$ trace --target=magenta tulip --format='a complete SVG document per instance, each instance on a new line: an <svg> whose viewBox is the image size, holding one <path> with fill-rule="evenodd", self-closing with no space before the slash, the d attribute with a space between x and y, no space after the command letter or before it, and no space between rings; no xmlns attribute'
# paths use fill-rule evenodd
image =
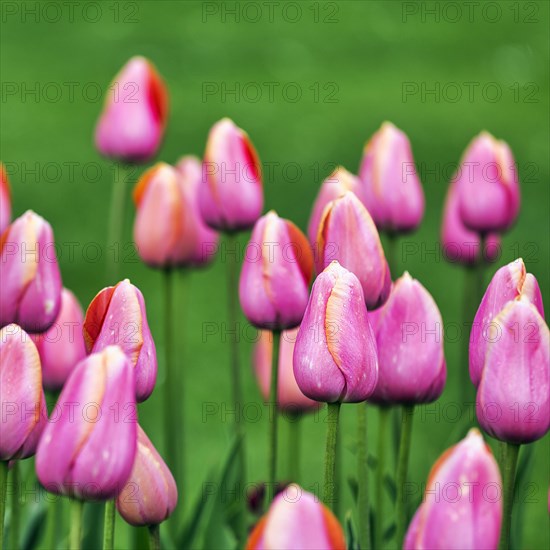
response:
<svg viewBox="0 0 550 550"><path fill-rule="evenodd" d="M231 232L252 227L261 214L263 206L263 197L261 167L257 154L247 134L239 128L229 118L224 118L213 126L210 132L204 157L202 182L199 189L199 203L202 216L207 224L214 229Z"/></svg>
<svg viewBox="0 0 550 550"><path fill-rule="evenodd" d="M139 403L145 400L151 395L155 385L157 372L157 362L155 345L148 325L144 298L140 290L126 279L114 286L105 288L97 294L90 304L86 313L83 328L87 351L93 353L98 352L111 345L119 345L126 354L135 368L136 398Z"/></svg>
<svg viewBox="0 0 550 550"><path fill-rule="evenodd" d="M498 545L502 516L502 483L497 463L478 430L472 428L466 438L453 447L444 452L431 469L422 503L418 509L409 527L403 548L407 550L476 550L480 549L495 550Z"/></svg>
<svg viewBox="0 0 550 550"><path fill-rule="evenodd" d="M378 364L375 338L369 322L362 289L357 277L334 260L315 280L312 291L296 341L293 360L295 377L300 389L308 398L323 402L364 402L372 393L378 380Z"/></svg>
<svg viewBox="0 0 550 550"><path fill-rule="evenodd" d="M246 316L253 325L272 330L282 330L295 327L301 322L307 304L309 293L309 283L312 275L313 257L309 243L301 231L291 222L280 217L272 210L257 221L246 249L239 285L239 293L241 306Z"/></svg>
<svg viewBox="0 0 550 550"><path fill-rule="evenodd" d="M318 274L329 265L333 260L337 260L342 266L351 271L357 276L362 286L366 304L369 311L381 306L387 299L391 286L391 275L384 253L376 227L369 213L354 193L350 191L327 205L320 223L318 237L318 248L316 256L316 266Z"/></svg>
<svg viewBox="0 0 550 550"><path fill-rule="evenodd" d="M11 220L11 195L9 182L7 173L3 163L0 162L0 236L9 225Z"/></svg>
<svg viewBox="0 0 550 550"><path fill-rule="evenodd" d="M421 183L419 179L413 157L410 143L405 133L398 129L391 123L385 122L365 146L359 174L362 184L362 190L359 194L367 207L378 228L390 232L406 232L416 229L421 222L424 211L424 197Z"/></svg>
<svg viewBox="0 0 550 550"><path fill-rule="evenodd" d="M15 322L28 332L44 332L53 324L58 315L61 304L61 280L52 228L46 220L31 211L27 212L15 220L2 235L1 243L0 274L0 325L4 326Z"/></svg>
<svg viewBox="0 0 550 550"><path fill-rule="evenodd" d="M110 85L104 108L96 128L95 143L97 148L104 156L124 162L133 163L145 162L155 155L163 138L168 112L168 99L166 87L153 64L143 57L132 57L118 74Z"/></svg>
<svg viewBox="0 0 550 550"><path fill-rule="evenodd" d="M114 498L122 489L130 476L136 452L137 426L134 386L134 371L127 357L118 346L109 346L99 353L94 353L79 363L67 380L39 443L36 458L36 468L38 479L48 491L84 500L100 499L105 500Z"/></svg>

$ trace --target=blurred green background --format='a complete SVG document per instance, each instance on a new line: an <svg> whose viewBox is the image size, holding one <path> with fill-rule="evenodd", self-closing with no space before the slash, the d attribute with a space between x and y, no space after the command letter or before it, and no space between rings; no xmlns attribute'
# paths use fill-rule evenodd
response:
<svg viewBox="0 0 550 550"><path fill-rule="evenodd" d="M522 209L518 224L505 236L499 266L522 255L541 284L547 310L550 306L548 226L549 188L549 4L545 2L499 2L481 3L380 1L284 2L224 2L160 1L75 3L71 12L66 2L3 2L1 54L2 94L1 158L8 165L16 216L31 207L52 222L60 248L64 284L76 292L84 307L106 282L104 260L92 261L95 243L104 246L113 168L97 154L91 139L107 85L128 58L139 53L152 59L165 79L171 96L168 132L158 158L174 163L182 154L202 154L209 126L225 115L248 131L263 161L271 167L265 178L266 209L273 208L305 229L316 190L336 163L357 172L364 142L387 119L409 134L425 189L427 209L420 231L405 240L416 247L400 264L431 290L447 325L461 323L463 271L435 256L444 196L452 170L471 138L484 128L509 143L516 157L522 188ZM229 350L220 333L204 338L204 324L226 322L225 266L219 257L211 268L187 275L185 306L180 306L184 405L187 418L185 455L189 482L179 498L188 512L207 475L222 460L231 437L231 416L224 422L220 415L202 419L205 403L229 404ZM454 332L446 341L449 381L438 406L427 407L437 414L416 414L410 468L410 481L424 483L432 463L452 443L455 411L445 405L457 402L462 341ZM536 443L530 487L520 488L519 501L525 511L523 548L549 548L547 501L550 437ZM301 485L316 492L321 479L326 426L323 415L303 421ZM161 275L137 262L124 262L121 271L143 290L160 359L163 355ZM267 476L267 414L247 425L249 480L261 480ZM164 365L152 398L140 407L140 421L155 443L161 446L160 422ZM343 407L344 478L355 473L355 420L352 407ZM262 401L250 367L251 343L244 332L241 348L245 394L250 402ZM374 454L377 415L374 409L369 418L369 437ZM116 546L125 547L129 531L119 521ZM348 485L343 488L343 512L352 506ZM287 459L281 454L280 473L284 477ZM69 253L69 242L76 242L74 258ZM129 219L125 236L131 236Z"/></svg>

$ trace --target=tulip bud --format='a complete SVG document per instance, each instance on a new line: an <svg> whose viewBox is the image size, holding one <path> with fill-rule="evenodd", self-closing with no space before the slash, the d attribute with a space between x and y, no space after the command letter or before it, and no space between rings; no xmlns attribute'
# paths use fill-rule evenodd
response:
<svg viewBox="0 0 550 550"><path fill-rule="evenodd" d="M318 409L319 403L308 398L302 393L296 382L293 369L293 356L296 339L298 332L298 328L281 332L279 351L277 403L279 409L295 413L305 412ZM267 401L270 397L270 392L273 346L272 334L268 331L261 331L259 339L255 345L253 361L254 368L263 397Z"/></svg>
<svg viewBox="0 0 550 550"><path fill-rule="evenodd" d="M550 336L548 327L536 307L525 295L507 303L491 324L476 402L476 412L480 426L490 435L502 441L518 444L529 443L543 437L550 429Z"/></svg>
<svg viewBox="0 0 550 550"><path fill-rule="evenodd" d="M328 203L344 195L347 191L351 191L357 194L360 187L359 179L342 167L337 167L331 175L323 181L313 206L308 227L308 237L312 246L316 245L318 236L319 226L324 210Z"/></svg>
<svg viewBox="0 0 550 550"><path fill-rule="evenodd" d="M118 346L109 346L99 353L94 353L80 362L70 375L61 393L51 418L44 431L39 443L36 458L36 471L39 480L48 491L73 497L83 500L108 500L117 496L127 481L132 469L136 452L137 424L134 391L134 371L127 357Z"/></svg>
<svg viewBox="0 0 550 550"><path fill-rule="evenodd" d="M525 264L521 258L499 269L493 277L485 293L475 316L469 342L469 372L473 384L478 388L481 378L482 370L486 357L486 353L489 342L489 333L494 318L503 308L507 302L519 299L523 296L535 305L543 318L544 316L542 297L537 280L532 274L526 272Z"/></svg>
<svg viewBox="0 0 550 550"><path fill-rule="evenodd" d="M9 225L11 220L11 197L9 181L4 165L0 161L0 236Z"/></svg>
<svg viewBox="0 0 550 550"><path fill-rule="evenodd" d="M503 141L499 141L487 132L483 132L470 143L463 157L457 182L460 196L460 215L465 226L479 233L501 232L510 228L516 219L519 211L520 203L520 192L517 171L510 147Z"/></svg>
<svg viewBox="0 0 550 550"><path fill-rule="evenodd" d="M52 228L46 220L31 211L27 212L13 222L3 234L0 244L1 249L0 270L0 326L16 323L28 332L44 332L51 326L57 317L61 304L61 278L56 253Z"/></svg>
<svg viewBox="0 0 550 550"><path fill-rule="evenodd" d="M38 440L47 422L47 413L44 394L42 387L42 375L39 356L35 346L27 333L17 325L11 324L0 330L0 406L2 414L0 445L0 461L6 461L26 458L34 454Z"/></svg>
<svg viewBox="0 0 550 550"><path fill-rule="evenodd" d="M421 222L424 211L424 197L421 183L418 176L412 154L411 146L406 134L389 122L385 122L365 146L362 162L360 167L359 176L362 183L362 189L361 196L369 212L379 229L391 232L406 232L416 229Z"/></svg>
<svg viewBox="0 0 550 550"><path fill-rule="evenodd" d="M376 227L369 213L353 192L348 193L328 204L321 219L317 241L316 267L318 274L334 260L337 260L342 266L351 271L357 276L362 286L366 305L369 310L379 308L387 299L391 286L391 277L389 269Z"/></svg>
<svg viewBox="0 0 550 550"><path fill-rule="evenodd" d="M252 227L261 214L263 206L263 197L261 167L257 154L247 134L239 128L229 118L224 118L213 126L209 135L204 158L202 182L199 189L199 205L203 219L211 227L218 230L231 232Z"/></svg>
<svg viewBox="0 0 550 550"><path fill-rule="evenodd" d="M97 294L90 304L85 316L83 329L87 352L92 353L99 352L108 346L117 345L125 352L135 370L136 398L138 402L143 402L150 396L155 386L157 371L157 362L155 345L148 324L144 299L141 291L127 279L114 286L105 288Z"/></svg>
<svg viewBox="0 0 550 550"><path fill-rule="evenodd" d="M168 108L168 98L165 84L151 62L145 58L137 56L130 59L111 83L104 107L95 132L95 144L100 153L107 157L130 163L140 163L145 162L155 155L162 140L167 120Z"/></svg>
<svg viewBox="0 0 550 550"><path fill-rule="evenodd" d="M130 476L126 484L118 496L116 502L117 509L126 522L134 526L157 525L166 520L172 513L176 506L178 498L177 486L169 469L141 427L137 424L137 446L135 458Z"/></svg>
<svg viewBox="0 0 550 550"><path fill-rule="evenodd" d="M82 309L77 299L72 292L63 287L61 298L61 309L55 322L47 332L31 336L38 350L42 366L42 382L45 389L56 392L62 388L70 373L74 368L86 355L86 350L82 332L83 328L83 314Z"/></svg>
<svg viewBox="0 0 550 550"><path fill-rule="evenodd" d="M357 277L334 260L315 280L312 291L296 341L293 358L295 378L301 391L308 397L317 401L328 402L364 402L372 393L378 380L378 364L375 338L369 322L362 289Z"/></svg>
<svg viewBox="0 0 550 550"><path fill-rule="evenodd" d="M498 258L501 244L501 240L499 234L488 234L484 249L481 251L481 238L479 234L470 230L464 225L460 216L460 198L456 181L453 181L449 187L445 202L441 237L445 258L452 263L458 262L467 265L474 265L481 259L491 262Z"/></svg>
<svg viewBox="0 0 550 550"><path fill-rule="evenodd" d="M301 231L291 222L279 217L273 210L258 220L254 227L251 238L247 246L240 278L239 291L241 307L251 323L258 327L273 330L281 330L295 327L301 322L309 295L309 283L312 275L313 257L309 243Z"/></svg>
<svg viewBox="0 0 550 550"><path fill-rule="evenodd" d="M470 430L466 438L443 453L431 470L427 484L424 498L409 527L403 546L404 550L416 550L427 549L440 550L453 548L466 550L483 549L496 549L498 545L502 516L501 479L497 464L489 448L484 442L478 430L474 428Z"/></svg>
<svg viewBox="0 0 550 550"><path fill-rule="evenodd" d="M257 524L251 533L246 544L246 550L262 550L266 549L289 550L309 549L344 550L346 546L344 534L339 522L329 509L319 502L313 494L305 491L297 485L293 484L288 487L274 499L267 513Z"/></svg>
<svg viewBox="0 0 550 550"><path fill-rule="evenodd" d="M369 315L375 336L378 350L379 371L378 382L370 401L385 404L418 404L432 402L441 395L446 381L446 367L443 344L443 324L440 312L432 296L420 283L406 272L394 284L388 300L383 307Z"/></svg>

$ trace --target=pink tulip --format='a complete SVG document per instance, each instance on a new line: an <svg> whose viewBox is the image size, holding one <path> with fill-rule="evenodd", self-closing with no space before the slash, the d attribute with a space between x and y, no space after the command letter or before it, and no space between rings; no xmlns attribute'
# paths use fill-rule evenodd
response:
<svg viewBox="0 0 550 550"><path fill-rule="evenodd" d="M460 195L460 215L465 226L479 233L501 232L510 228L517 218L520 205L520 194L518 177L514 159L508 145L503 141L499 141L487 132L483 132L470 143L462 159L457 183Z"/></svg>
<svg viewBox="0 0 550 550"><path fill-rule="evenodd" d="M502 441L518 444L529 443L543 437L550 429L550 336L548 327L537 309L526 295L507 303L494 319L488 337L485 359L478 388L476 407L477 418L481 427L490 435Z"/></svg>
<svg viewBox="0 0 550 550"><path fill-rule="evenodd" d="M1 243L0 274L0 325L4 326L11 323L19 324L26 332L44 332L53 324L58 315L61 304L61 279L52 229L49 223L32 211L28 211L15 220L2 235Z"/></svg>
<svg viewBox="0 0 550 550"><path fill-rule="evenodd" d="M35 343L41 359L43 384L46 389L52 391L57 391L62 388L70 373L74 368L86 355L85 343L82 332L83 328L83 314L82 309L77 299L72 292L64 287L61 297L61 308L55 323L44 333L30 336Z"/></svg>
<svg viewBox="0 0 550 550"><path fill-rule="evenodd" d="M144 299L141 291L127 279L114 286L105 288L97 294L90 304L85 316L83 330L87 351L93 353L98 352L112 345L119 345L130 360L135 369L136 396L137 402L143 402L150 396L155 386L157 371L157 362L155 345L148 324Z"/></svg>
<svg viewBox="0 0 550 550"><path fill-rule="evenodd" d="M130 476L136 452L137 424L134 391L134 371L127 357L118 346L109 346L99 353L94 353L79 363L68 378L39 443L36 458L36 468L38 479L47 490L54 493L67 495L83 500L101 499L106 500L114 498L122 489Z"/></svg>
<svg viewBox="0 0 550 550"><path fill-rule="evenodd" d="M224 118L213 126L210 132L204 157L202 182L199 188L199 203L202 216L207 224L214 229L231 232L252 227L261 214L263 206L263 197L261 167L257 154L247 134L239 128L229 118Z"/></svg>
<svg viewBox="0 0 550 550"><path fill-rule="evenodd" d="M157 525L166 520L172 513L176 506L178 498L177 486L169 469L141 427L137 424L137 448L132 470L129 478L116 500L116 507L125 521L134 526Z"/></svg>
<svg viewBox="0 0 550 550"><path fill-rule="evenodd" d="M544 318L544 312L542 298L537 279L531 274L526 272L526 268L522 259L520 258L499 269L493 277L484 295L473 322L469 345L469 365L470 377L474 385L478 388L481 378L482 371L486 358L486 353L489 342L489 333L491 329L493 320L503 308L507 302L519 299L523 296L533 303Z"/></svg>
<svg viewBox="0 0 550 550"><path fill-rule="evenodd" d="M298 332L298 328L286 331L282 331L279 348L277 405L280 409L295 413L305 412L318 409L319 403L308 398L301 392L296 382L293 369L293 356L296 339ZM273 344L272 335L269 331L261 331L259 340L255 343L253 362L254 368L263 397L267 401L270 397Z"/></svg>
<svg viewBox="0 0 550 550"><path fill-rule="evenodd" d="M319 226L318 241L318 248L316 256L316 266L318 274L334 260L337 260L342 266L351 271L357 276L362 286L366 304L369 310L378 308L386 301L390 291L391 283L391 277L389 269L376 227L369 213L354 193L350 191L327 205Z"/></svg>
<svg viewBox="0 0 550 550"><path fill-rule="evenodd" d="M363 402L373 393L378 377L378 364L375 338L369 322L362 289L357 277L334 260L315 280L312 291L296 341L293 359L295 378L300 389L308 398L323 402Z"/></svg>
<svg viewBox="0 0 550 550"><path fill-rule="evenodd" d="M471 429L466 438L443 453L431 469L424 498L411 523L404 542L403 550L476 550L481 549L496 550L499 540L502 515L502 484L497 464L490 450L477 429Z"/></svg>
<svg viewBox="0 0 550 550"><path fill-rule="evenodd" d="M0 236L9 225L11 220L11 195L9 181L7 173L3 163L0 162Z"/></svg>
<svg viewBox="0 0 550 550"><path fill-rule="evenodd" d="M319 226L324 210L328 203L342 196L348 191L352 191L357 194L360 187L359 179L342 167L338 166L331 175L324 180L316 198L313 206L308 227L308 237L312 247L315 247L318 239L318 234Z"/></svg>
<svg viewBox="0 0 550 550"><path fill-rule="evenodd" d="M384 404L418 404L432 402L441 395L446 381L446 367L443 344L443 324L440 312L432 296L420 283L406 273L394 283L389 299L383 307L370 315L378 350L379 372L378 383L370 400Z"/></svg>
<svg viewBox="0 0 550 550"><path fill-rule="evenodd" d="M35 454L36 446L47 421L47 412L45 399L42 387L42 375L39 356L35 346L27 333L17 325L11 324L0 330L0 399L2 415L0 445L0 461L26 458Z"/></svg>
<svg viewBox="0 0 550 550"><path fill-rule="evenodd" d="M288 487L274 499L266 515L260 520L251 533L245 546L246 550L305 550L309 549L322 550L344 550L346 546L343 530L335 516L312 494L305 491L297 485L293 484Z"/></svg>
<svg viewBox="0 0 550 550"><path fill-rule="evenodd" d="M144 57L137 56L130 59L118 74L110 85L104 108L96 128L95 143L100 153L107 157L130 163L140 163L145 162L155 155L163 138L168 112L168 98L165 84L152 63Z"/></svg>
<svg viewBox="0 0 550 550"><path fill-rule="evenodd" d="M424 210L424 197L421 183L416 170L410 143L405 133L398 129L391 123L385 122L366 145L359 173L362 184L360 195L379 229L391 232L406 232L416 229L422 221Z"/></svg>
<svg viewBox="0 0 550 550"><path fill-rule="evenodd" d="M239 292L241 307L251 323L258 327L273 330L281 330L296 327L301 321L307 304L309 293L309 283L312 275L313 257L309 243L301 231L291 222L279 217L273 210L259 219L254 227L251 238L247 246L240 279Z"/></svg>

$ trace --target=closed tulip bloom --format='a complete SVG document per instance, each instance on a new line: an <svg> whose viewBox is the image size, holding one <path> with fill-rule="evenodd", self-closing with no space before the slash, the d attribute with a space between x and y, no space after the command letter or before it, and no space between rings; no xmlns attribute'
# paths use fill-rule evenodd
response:
<svg viewBox="0 0 550 550"><path fill-rule="evenodd" d="M312 494L305 491L297 485L293 484L288 487L274 499L267 513L257 524L251 533L246 544L246 550L344 550L346 546L343 530L333 513L327 508Z"/></svg>
<svg viewBox="0 0 550 550"><path fill-rule="evenodd" d="M313 247L317 241L319 226L324 210L328 203L342 196L348 191L352 191L359 196L358 192L360 187L359 179L348 171L342 167L337 167L331 175L324 180L318 193L313 206L308 226L308 237Z"/></svg>
<svg viewBox="0 0 550 550"><path fill-rule="evenodd" d="M53 233L50 224L32 211L28 211L13 222L3 234L0 244L1 249L0 270L0 326L16 323L28 332L44 332L53 324L58 315L61 304L61 278L56 253Z"/></svg>
<svg viewBox="0 0 550 550"><path fill-rule="evenodd" d="M471 381L477 388L479 384L489 342L489 333L492 327L494 318L503 308L507 302L524 297L535 305L542 317L544 317L544 312L542 298L539 286L535 277L527 272L524 261L520 258L502 267L496 272L487 288L474 319L469 344L469 368Z"/></svg>
<svg viewBox="0 0 550 550"><path fill-rule="evenodd" d="M0 161L0 236L10 223L11 219L11 195L8 177L4 165Z"/></svg>
<svg viewBox="0 0 550 550"><path fill-rule="evenodd" d="M424 196L421 183L417 173L409 140L405 133L386 121L365 146L359 174L362 185L361 197L379 229L391 232L405 232L413 230L421 223L424 211Z"/></svg>
<svg viewBox="0 0 550 550"><path fill-rule="evenodd" d="M155 155L163 138L168 112L168 98L165 84L151 62L143 57L137 56L130 59L117 75L109 88L109 94L106 98L104 108L95 131L95 144L100 153L107 157L130 163L140 163L145 162Z"/></svg>
<svg viewBox="0 0 550 550"><path fill-rule="evenodd" d="M217 230L231 232L252 227L261 214L263 206L263 196L261 166L258 156L246 132L236 126L232 120L225 118L214 125L210 131L204 157L203 176L199 191L199 203L202 217L209 226Z"/></svg>
<svg viewBox="0 0 550 550"><path fill-rule="evenodd" d="M281 330L295 327L301 322L309 296L309 283L312 275L313 263L313 256L309 243L301 231L291 222L278 216L273 210L258 220L254 227L251 238L247 246L240 278L239 291L241 307L251 323L258 327L273 330Z"/></svg>
<svg viewBox="0 0 550 550"><path fill-rule="evenodd" d="M166 520L172 513L176 506L178 498L177 486L169 469L141 427L137 425L137 445L136 454L131 474L126 484L116 499L116 507L125 521L134 526L157 525Z"/></svg>
<svg viewBox="0 0 550 550"><path fill-rule="evenodd" d="M498 466L490 450L477 429L471 429L466 437L456 445L445 451L431 469L427 484L424 498L409 527L403 546L404 550L476 550L481 549L496 550L499 540L502 515L502 501L499 497L502 485Z"/></svg>
<svg viewBox="0 0 550 550"><path fill-rule="evenodd" d="M496 231L501 232L509 228L516 220L520 205L520 192L517 171L512 153L507 143L496 139L487 132L483 132L471 142L462 159L458 181L458 186L460 194L460 215L464 223L469 229L485 234Z"/></svg>
<svg viewBox="0 0 550 550"><path fill-rule="evenodd" d="M157 374L157 362L155 345L148 324L144 299L141 291L126 279L114 286L105 288L97 294L90 304L85 316L83 329L87 352L92 353L99 352L108 346L117 345L125 352L135 370L136 398L138 402L142 402L150 396L154 388Z"/></svg>
<svg viewBox="0 0 550 550"><path fill-rule="evenodd" d="M446 364L444 355L443 326L441 315L430 293L406 272L394 283L389 299L383 307L370 315L378 350L379 371L378 382L371 401L386 404L418 404L432 402L441 395L446 381Z"/></svg>
<svg viewBox="0 0 550 550"><path fill-rule="evenodd" d="M502 441L517 444L529 443L541 438L548 432L550 425L550 339L548 327L536 307L525 295L521 298L508 302L494 320L490 330L485 359L478 388L476 407L477 417L481 427L490 435Z"/></svg>
<svg viewBox="0 0 550 550"><path fill-rule="evenodd" d="M314 400L324 402L363 402L373 393L378 377L378 364L375 338L369 322L362 289L357 277L334 260L317 278L313 286L311 295L296 341L293 360L295 377L299 387L304 394Z"/></svg>
<svg viewBox="0 0 550 550"><path fill-rule="evenodd" d="M298 328L287 331L283 331L280 338L277 404L281 410L298 413L319 409L319 403L310 399L303 394L297 385L293 369L293 356ZM273 346L272 334L268 331L261 331L259 339L255 345L253 360L254 368L261 392L266 402L270 397L270 392Z"/></svg>
<svg viewBox="0 0 550 550"><path fill-rule="evenodd" d="M40 356L42 367L42 381L44 388L50 391L57 391L62 388L70 373L86 355L86 349L83 334L83 311L77 299L71 291L65 288L62 291L62 300L60 312L55 322L47 332L31 336L36 345Z"/></svg>
<svg viewBox="0 0 550 550"><path fill-rule="evenodd" d="M387 299L391 286L391 277L389 267L384 254L377 229L369 213L353 192L349 192L328 204L321 219L317 241L318 249L315 257L318 274L334 260L337 260L342 266L351 271L357 276L362 286L366 304L369 311L381 306Z"/></svg>
<svg viewBox="0 0 550 550"><path fill-rule="evenodd" d="M39 442L36 458L36 471L39 480L48 491L84 500L100 499L107 500L117 496L129 478L135 458L137 433L136 407L134 391L134 371L127 357L118 346L109 346L99 353L93 353L77 365L64 386L56 406Z"/></svg>
<svg viewBox="0 0 550 550"><path fill-rule="evenodd" d="M44 394L42 387L42 374L39 356L35 346L27 333L14 323L0 329L0 407L2 411L0 446L0 461L6 461L26 458L34 454L38 440L47 422L47 413Z"/></svg>

